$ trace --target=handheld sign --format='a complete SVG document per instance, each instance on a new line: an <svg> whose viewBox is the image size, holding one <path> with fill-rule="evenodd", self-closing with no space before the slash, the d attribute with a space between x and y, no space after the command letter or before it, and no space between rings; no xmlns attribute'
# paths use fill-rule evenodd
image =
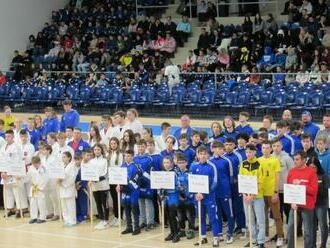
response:
<svg viewBox="0 0 330 248"><path fill-rule="evenodd" d="M127 185L127 168L117 167L109 167L108 176L109 174L109 184L114 185Z"/></svg>
<svg viewBox="0 0 330 248"><path fill-rule="evenodd" d="M7 168L7 174L13 176L25 176L26 174L26 169L24 164L22 163L14 163L10 164Z"/></svg>
<svg viewBox="0 0 330 248"><path fill-rule="evenodd" d="M238 187L239 193L248 194L258 195L258 189L257 176L238 175Z"/></svg>
<svg viewBox="0 0 330 248"><path fill-rule="evenodd" d="M83 165L85 164L81 165L81 179L84 181L99 181L99 176L97 172L97 169L91 164Z"/></svg>
<svg viewBox="0 0 330 248"><path fill-rule="evenodd" d="M286 184L284 184L284 203L293 204L305 205L306 203L306 186L302 185Z"/></svg>
<svg viewBox="0 0 330 248"><path fill-rule="evenodd" d="M209 193L209 177L204 175L198 175L188 174L188 186L189 192L194 193L210 194Z"/></svg>
<svg viewBox="0 0 330 248"><path fill-rule="evenodd" d="M167 172L165 171L151 171L150 174L151 185L151 189L174 189L175 187L175 173L172 171Z"/></svg>
<svg viewBox="0 0 330 248"><path fill-rule="evenodd" d="M65 177L65 170L63 165L52 165L47 167L48 174L50 179L64 179Z"/></svg>

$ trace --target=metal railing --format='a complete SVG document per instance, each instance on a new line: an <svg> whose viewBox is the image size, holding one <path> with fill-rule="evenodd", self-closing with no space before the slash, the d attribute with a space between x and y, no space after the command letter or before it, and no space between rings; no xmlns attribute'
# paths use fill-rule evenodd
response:
<svg viewBox="0 0 330 248"><path fill-rule="evenodd" d="M229 2L226 0L214 0L207 2L212 2L216 8L217 17L230 16L236 14L240 16L244 16L245 14L259 12L255 10L255 8L251 11L244 9L248 9L257 5L260 12L264 12L268 9L270 9L268 12L274 13L276 17L280 13L279 6L279 1L263 1L243 2L237 1L239 2ZM158 5L139 5L137 0L136 1L136 16L139 16L139 10L161 9L165 9L173 7L178 7L182 5L178 4ZM189 9L189 18L193 18L194 13L192 12L196 11L197 4L192 2L192 0L188 0L190 1L184 6ZM231 6L233 8L237 7L237 10L230 10ZM223 16L223 9L226 12ZM272 11L270 7L274 7ZM275 8L275 14L273 11Z"/></svg>

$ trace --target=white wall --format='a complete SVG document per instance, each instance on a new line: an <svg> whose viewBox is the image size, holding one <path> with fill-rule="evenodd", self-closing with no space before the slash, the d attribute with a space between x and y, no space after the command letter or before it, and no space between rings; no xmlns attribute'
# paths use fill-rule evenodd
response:
<svg viewBox="0 0 330 248"><path fill-rule="evenodd" d="M0 68L4 69L9 68L9 66L12 56L14 50L25 50L29 35L32 34L36 35L38 31L40 31L46 21L49 21L51 17L51 11L59 9L64 7L68 0L1 0L0 15Z"/></svg>

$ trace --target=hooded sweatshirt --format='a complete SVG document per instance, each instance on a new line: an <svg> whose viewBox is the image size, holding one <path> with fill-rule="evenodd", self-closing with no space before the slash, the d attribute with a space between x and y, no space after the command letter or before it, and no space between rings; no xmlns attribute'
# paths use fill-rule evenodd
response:
<svg viewBox="0 0 330 248"><path fill-rule="evenodd" d="M329 176L330 174L330 154L329 149L327 149L323 152L322 153L316 149L316 150L318 157L318 158L325 173L325 174Z"/></svg>

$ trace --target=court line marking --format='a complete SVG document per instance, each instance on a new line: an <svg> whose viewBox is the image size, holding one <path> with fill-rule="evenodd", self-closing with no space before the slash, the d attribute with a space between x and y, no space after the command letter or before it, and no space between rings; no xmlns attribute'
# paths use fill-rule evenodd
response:
<svg viewBox="0 0 330 248"><path fill-rule="evenodd" d="M120 247L123 245L127 246L127 245L136 247L147 248L154 248L154 246L151 246L139 244L135 244L135 242L141 242L158 236L160 235L154 235L144 239L129 242L117 241L106 240L91 238L87 238L74 236L62 234L58 234L46 232L21 230L14 227L6 228L0 227L0 230L6 231L19 232L23 233L40 235L47 236L72 239L88 241L93 242L98 242L102 243L113 244L117 246L115 247ZM17 226L16 227L17 228L23 226L21 225Z"/></svg>
<svg viewBox="0 0 330 248"><path fill-rule="evenodd" d="M124 245L127 246L131 245L135 246L136 245L140 245L135 243L137 243L149 240L155 238L156 238L162 235L162 233L159 234L155 235L153 235L142 239L134 240L136 241L125 242ZM122 247L122 243L117 246L113 247L114 248L118 248Z"/></svg>

